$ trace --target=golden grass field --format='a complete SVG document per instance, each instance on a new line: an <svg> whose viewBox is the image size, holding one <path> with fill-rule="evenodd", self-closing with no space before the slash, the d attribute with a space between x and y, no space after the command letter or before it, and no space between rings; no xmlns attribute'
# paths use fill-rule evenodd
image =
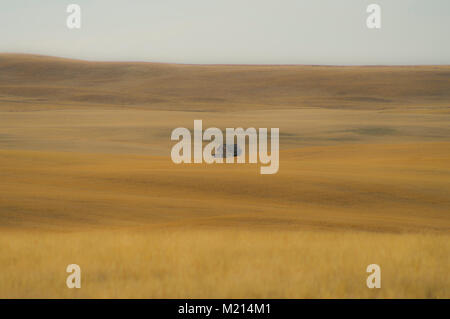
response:
<svg viewBox="0 0 450 319"><path fill-rule="evenodd" d="M37 56L0 54L0 298L385 298L450 298L450 66L393 67L251 66L202 66L141 63L95 63ZM192 129L194 119L203 119L203 127L280 127L280 171L274 175L259 175L259 164L209 165L176 165L170 161L170 132L179 125ZM82 289L66 288L66 265L78 263L82 270ZM373 262L381 266L381 289L368 289L366 267Z"/></svg>

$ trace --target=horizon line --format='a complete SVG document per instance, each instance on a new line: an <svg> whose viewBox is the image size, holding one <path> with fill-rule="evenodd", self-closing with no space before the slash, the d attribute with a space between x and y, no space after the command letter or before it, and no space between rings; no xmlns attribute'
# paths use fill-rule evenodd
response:
<svg viewBox="0 0 450 319"><path fill-rule="evenodd" d="M323 67L415 67L430 66L428 67L437 66L450 66L450 64L378 64L298 64L266 63L254 63L256 64L248 63L189 63L171 62L153 61L131 60L95 60L52 55L36 53L10 52L0 52L0 56L5 55L18 55L34 57L50 58L91 63L127 63L150 64L181 65L179 66L281 66L300 66Z"/></svg>

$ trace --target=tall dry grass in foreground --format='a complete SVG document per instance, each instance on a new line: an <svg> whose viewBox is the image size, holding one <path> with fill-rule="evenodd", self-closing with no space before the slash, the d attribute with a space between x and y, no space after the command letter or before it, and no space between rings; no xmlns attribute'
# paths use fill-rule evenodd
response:
<svg viewBox="0 0 450 319"><path fill-rule="evenodd" d="M72 298L310 298L448 298L450 294L449 260L450 250L449 236L441 234L385 234L361 232L336 232L248 230L206 230L197 229L173 230L123 231L102 231L63 233L51 233L14 231L0 233L0 298L51 298L55 297ZM72 263L80 264L82 271L82 289L68 289L66 285L66 266ZM366 266L372 263L380 264L382 273L381 289L367 289L366 284Z"/></svg>
<svg viewBox="0 0 450 319"><path fill-rule="evenodd" d="M279 174L267 177L259 174L255 166L176 166L162 157L11 151L0 151L0 248L0 298L47 298L51 297L78 298L134 297L151 298L384 298L450 298L449 259L450 255L448 177L449 143L418 144L315 147L281 152L283 162ZM366 266L373 263L380 264L382 271L382 288L373 290L366 288ZM73 290L66 288L66 266L73 263L82 267L82 288Z"/></svg>

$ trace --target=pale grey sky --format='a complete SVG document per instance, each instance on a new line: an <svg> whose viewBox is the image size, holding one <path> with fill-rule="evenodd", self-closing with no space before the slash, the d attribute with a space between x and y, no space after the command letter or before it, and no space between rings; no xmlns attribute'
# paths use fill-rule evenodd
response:
<svg viewBox="0 0 450 319"><path fill-rule="evenodd" d="M91 60L144 61L185 63L304 64L450 64L450 0L118 0L0 0L0 52L34 53ZM366 6L372 3L380 4L382 11L382 29L372 31L366 27ZM82 28L71 30L66 27L66 6L72 3L79 4L82 10Z"/></svg>

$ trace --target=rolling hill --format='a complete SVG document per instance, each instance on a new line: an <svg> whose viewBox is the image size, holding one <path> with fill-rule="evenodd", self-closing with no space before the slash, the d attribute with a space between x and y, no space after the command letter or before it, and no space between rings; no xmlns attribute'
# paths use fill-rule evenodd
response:
<svg viewBox="0 0 450 319"><path fill-rule="evenodd" d="M448 298L450 294L449 261L450 245L450 66L360 67L213 65L180 65L128 62L90 62L32 55L0 54L0 270L0 297L57 298L323 298ZM202 119L205 127L251 127L280 128L280 169L276 175L259 175L259 164L209 165L175 165L170 158L170 131L180 126L192 129L194 119ZM77 262L83 270L82 289L69 290L65 286L65 266ZM382 289L368 289L365 284L367 264L378 263L382 269Z"/></svg>

